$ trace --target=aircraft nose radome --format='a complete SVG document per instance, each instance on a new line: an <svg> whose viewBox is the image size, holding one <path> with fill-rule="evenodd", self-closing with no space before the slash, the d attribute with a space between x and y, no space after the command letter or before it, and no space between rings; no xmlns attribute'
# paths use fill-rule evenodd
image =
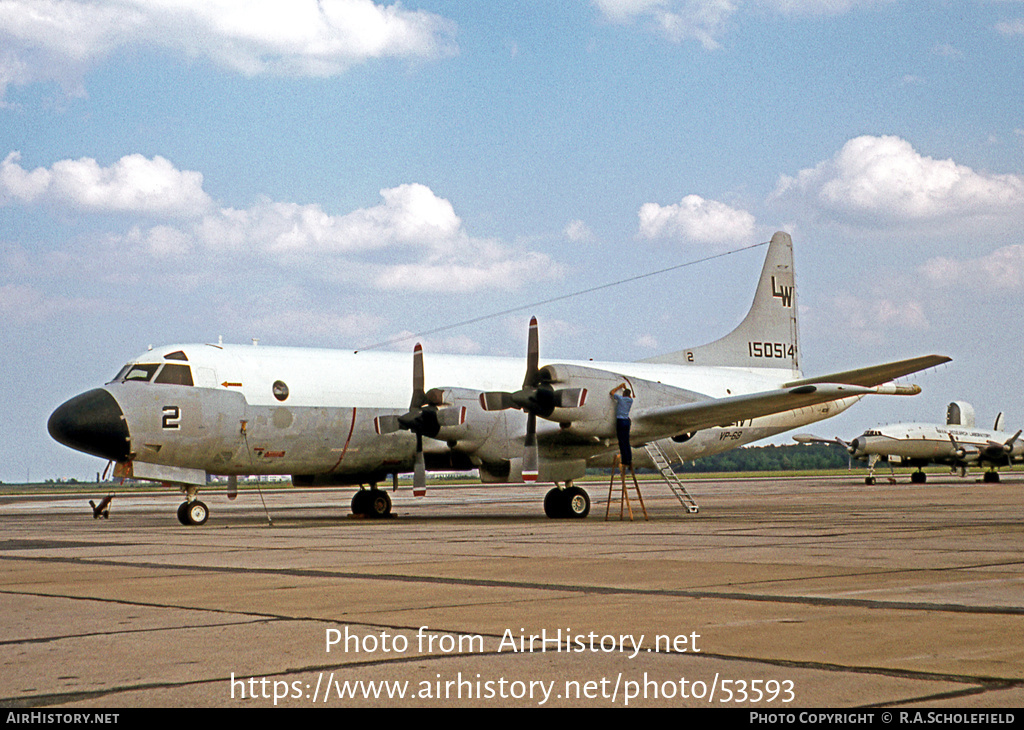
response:
<svg viewBox="0 0 1024 730"><path fill-rule="evenodd" d="M47 425L50 435L61 444L83 452L111 460L124 461L128 459L130 446L129 433L122 410L112 395L104 389L94 389L74 397L57 408L50 417Z"/></svg>

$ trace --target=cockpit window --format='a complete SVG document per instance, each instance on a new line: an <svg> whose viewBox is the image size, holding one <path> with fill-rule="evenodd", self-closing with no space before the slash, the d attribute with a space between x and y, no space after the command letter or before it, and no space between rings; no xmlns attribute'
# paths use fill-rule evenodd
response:
<svg viewBox="0 0 1024 730"><path fill-rule="evenodd" d="M155 381L157 383L193 386L193 380L191 371L188 365L168 364L164 365Z"/></svg>
<svg viewBox="0 0 1024 730"><path fill-rule="evenodd" d="M124 371L124 375L120 379L126 382L149 382L160 366L158 362L150 364L132 364L126 367Z"/></svg>
<svg viewBox="0 0 1024 730"><path fill-rule="evenodd" d="M166 384L193 386L194 384L190 366L171 363L164 364L156 363L128 363L111 382L152 382Z"/></svg>
<svg viewBox="0 0 1024 730"><path fill-rule="evenodd" d="M167 360L171 360L188 361L188 359L184 352L180 350L167 354L163 357Z"/></svg>
<svg viewBox="0 0 1024 730"><path fill-rule="evenodd" d="M129 363L124 366L110 382L119 382L123 381L124 377L133 366L133 364Z"/></svg>

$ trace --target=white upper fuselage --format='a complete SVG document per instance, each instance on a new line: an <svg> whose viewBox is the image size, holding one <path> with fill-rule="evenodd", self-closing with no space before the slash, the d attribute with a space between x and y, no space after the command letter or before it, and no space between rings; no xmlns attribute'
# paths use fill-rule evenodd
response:
<svg viewBox="0 0 1024 730"><path fill-rule="evenodd" d="M923 463L928 462L953 464L974 463L1005 464L1010 459L1019 459L1024 453L1024 443L1009 433L959 425L943 425L923 423L909 423L888 425L869 430L850 443L854 456L897 456L904 460ZM1003 446L1008 443L1012 443L1009 451Z"/></svg>
<svg viewBox="0 0 1024 730"><path fill-rule="evenodd" d="M288 385L287 405L298 407L323 407L403 409L409 406L412 386L412 353L407 353L207 344L162 347L140 355L133 363L164 363L164 354L175 351L185 352L192 370L195 387L221 388L242 394L251 406L277 406L283 402L274 397L273 382L281 381ZM558 361L566 364L606 371L623 377L638 378L717 398L774 389L800 376L789 369L713 367L629 362ZM427 354L425 358L426 388L454 387L480 391L513 390L521 386L526 365L523 359L505 357Z"/></svg>
<svg viewBox="0 0 1024 730"><path fill-rule="evenodd" d="M402 414L411 407L413 354L251 346L195 344L160 347L141 354L104 388L116 401L130 436L130 448L120 459L184 469L215 474L328 474L339 479L376 480L384 473L409 471L416 441L409 432L380 434L375 418ZM559 363L554 370L573 374L573 386L588 389L586 404L566 417L539 421L537 431L545 457L541 469L548 480L567 479L615 453L613 400L608 391L624 381L632 387L637 409L724 398L775 390L801 374L790 369L722 367L657 363L597 363L591 361ZM425 441L426 452L450 457L453 466L480 468L482 476L507 474L514 481L522 451L526 415L519 411L485 412L478 399L481 392L518 390L524 380L525 360L513 358L428 354L424 356L425 388L444 390L446 406L465 407L466 423ZM858 400L852 397L700 430L679 443L666 440L687 430L637 424L632 435L642 442L665 439L666 450L677 458L691 458L716 453L839 413Z"/></svg>

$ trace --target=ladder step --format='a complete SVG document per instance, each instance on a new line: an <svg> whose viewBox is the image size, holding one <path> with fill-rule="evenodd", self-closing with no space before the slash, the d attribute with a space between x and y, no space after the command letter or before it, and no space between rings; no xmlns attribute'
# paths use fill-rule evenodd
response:
<svg viewBox="0 0 1024 730"><path fill-rule="evenodd" d="M692 514L699 512L699 507L696 502L687 491L685 486L672 469L670 461L667 456L656 442L649 442L644 448L656 466L665 482L687 512Z"/></svg>

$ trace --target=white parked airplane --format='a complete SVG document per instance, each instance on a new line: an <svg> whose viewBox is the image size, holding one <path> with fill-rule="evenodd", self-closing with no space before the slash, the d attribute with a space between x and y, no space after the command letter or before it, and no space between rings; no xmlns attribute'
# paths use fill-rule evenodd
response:
<svg viewBox="0 0 1024 730"><path fill-rule="evenodd" d="M927 478L922 468L931 464L947 465L965 476L969 466L989 467L989 471L983 473L983 482L999 482L999 474L997 469L1024 460L1024 443L1021 439L1022 429L1013 434L1003 432L1003 413L998 414L992 430L976 428L973 407L963 402L953 402L947 407L947 425L921 423L893 424L868 430L848 443L838 439L831 440L803 434L793 437L799 443L839 443L856 459L869 461L869 471L864 483L870 485L875 483L874 469L878 461L915 467L919 470L910 474L912 483L925 483Z"/></svg>
<svg viewBox="0 0 1024 730"><path fill-rule="evenodd" d="M610 462L617 450L613 399L607 395L617 384L627 383L634 395L631 441L635 447L659 440L672 457L689 459L716 453L840 413L866 394L916 395L919 387L892 384L891 380L950 360L934 355L812 378L801 376L796 293L790 235L774 234L750 311L733 333L709 344L634 363L557 362L540 367L536 321L532 322L527 363L511 358L441 355L409 354L204 344L176 345L152 349L127 364L111 382L69 400L54 411L48 422L49 433L63 445L117 462L115 475L179 485L187 496L177 512L182 524L204 524L209 510L195 495L211 475L260 475L291 475L294 485L364 485L352 499L353 513L376 517L390 514L391 499L377 484L398 473L414 472L416 493L423 493L427 469L477 469L482 482L542 481L556 484L544 500L550 517L586 517L591 503L585 491L571 484L591 465ZM427 374L435 388L426 391Z"/></svg>

